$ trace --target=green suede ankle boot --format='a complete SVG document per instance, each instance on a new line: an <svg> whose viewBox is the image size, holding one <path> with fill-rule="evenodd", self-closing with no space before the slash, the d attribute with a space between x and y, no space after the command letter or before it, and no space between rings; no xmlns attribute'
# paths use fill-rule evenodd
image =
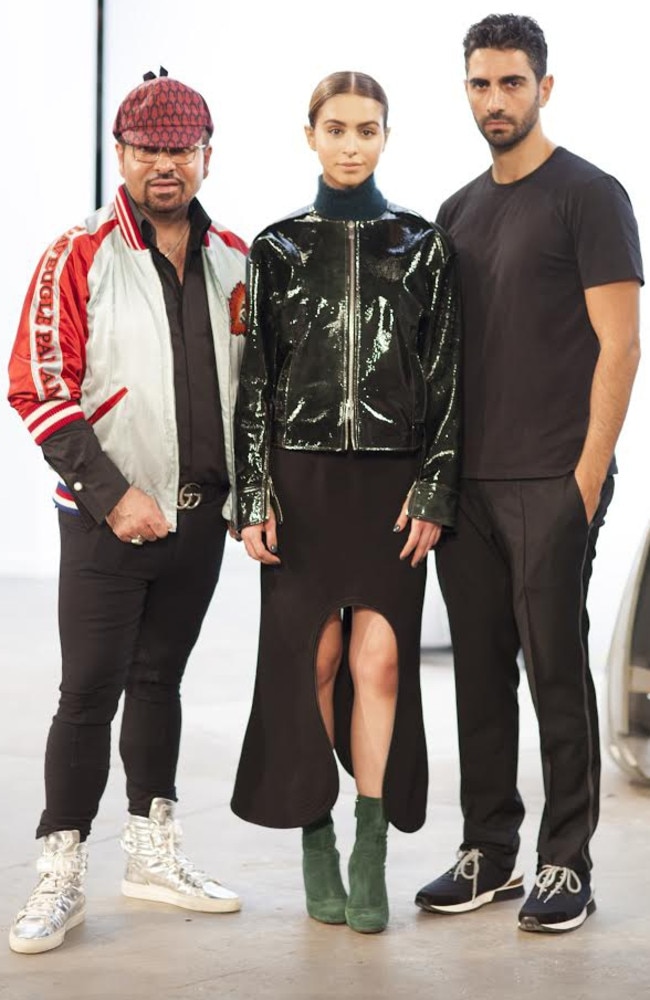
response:
<svg viewBox="0 0 650 1000"><path fill-rule="evenodd" d="M303 873L306 896L307 913L313 918L321 922L332 924L342 924L346 922L346 906L347 896L341 877L339 861L339 853L335 846L336 841L332 819L328 816L322 823L303 828L302 838L303 856Z"/></svg>
<svg viewBox="0 0 650 1000"><path fill-rule="evenodd" d="M349 877L350 891L344 917L349 927L360 933L379 933L387 927L389 912L385 879L385 867L387 847L387 823L383 811L382 800L359 795L357 799L355 814L357 818L356 840L349 863Z"/></svg>

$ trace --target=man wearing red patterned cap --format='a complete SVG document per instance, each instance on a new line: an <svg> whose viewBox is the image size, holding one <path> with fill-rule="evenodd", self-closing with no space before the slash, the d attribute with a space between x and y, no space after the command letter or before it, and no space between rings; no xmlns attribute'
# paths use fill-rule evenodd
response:
<svg viewBox="0 0 650 1000"><path fill-rule="evenodd" d="M10 362L10 400L60 480L55 493L61 539L59 614L62 660L61 698L48 737L45 765L46 803L36 835L43 840L39 882L10 929L10 948L21 953L45 952L62 944L66 932L85 918L86 841L108 777L111 723L124 692L120 750L125 769L129 814L121 843L128 859L122 889L124 895L210 912L239 910L239 897L193 865L181 854L178 828L174 821L175 781L181 726L180 683L218 578L231 504L230 483L234 483L232 418L243 339L242 314L246 248L239 238L212 221L195 198L210 164L212 120L203 96L160 71L129 93L118 109L114 130L119 167L124 181L113 202L53 242L42 256L29 288Z"/></svg>

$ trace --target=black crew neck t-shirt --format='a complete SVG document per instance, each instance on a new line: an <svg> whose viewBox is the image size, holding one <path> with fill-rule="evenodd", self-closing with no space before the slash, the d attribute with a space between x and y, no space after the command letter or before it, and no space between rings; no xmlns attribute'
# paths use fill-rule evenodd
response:
<svg viewBox="0 0 650 1000"><path fill-rule="evenodd" d="M638 230L628 195L616 179L559 146L538 169L515 183L497 185L488 170L443 203L436 221L449 233L458 252L464 333L464 432L463 477L487 479L518 479L559 476L576 468L588 426L590 389L600 346L587 314L584 289L623 280L643 280Z"/></svg>

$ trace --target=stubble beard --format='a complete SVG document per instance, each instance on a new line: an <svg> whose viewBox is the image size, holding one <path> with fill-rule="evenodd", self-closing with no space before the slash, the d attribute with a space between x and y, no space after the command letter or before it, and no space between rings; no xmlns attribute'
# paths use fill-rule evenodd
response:
<svg viewBox="0 0 650 1000"><path fill-rule="evenodd" d="M162 221L166 221L176 216L186 216L189 202L186 200L184 188L180 188L168 196L162 196L152 193L145 189L145 197L143 206L147 214L153 218L157 218Z"/></svg>
<svg viewBox="0 0 650 1000"><path fill-rule="evenodd" d="M535 126L539 118L539 104L536 102L527 115L519 123L503 116L487 116L482 122L477 121L477 126L483 137L493 149L501 151L509 150L517 146L528 136ZM499 134L485 128L487 122L503 121L505 125L513 126L510 131Z"/></svg>

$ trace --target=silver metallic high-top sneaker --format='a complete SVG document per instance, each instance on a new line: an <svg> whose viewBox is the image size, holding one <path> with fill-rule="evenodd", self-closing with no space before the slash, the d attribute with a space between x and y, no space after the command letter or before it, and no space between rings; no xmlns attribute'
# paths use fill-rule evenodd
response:
<svg viewBox="0 0 650 1000"><path fill-rule="evenodd" d="M179 850L182 837L180 827L174 819L174 802L160 797L153 799L148 818L130 815L124 829L121 845L128 856L125 876L122 882L122 893L129 897L167 903L188 909L206 912L232 912L242 908L239 897L192 864Z"/></svg>
<svg viewBox="0 0 650 1000"><path fill-rule="evenodd" d="M17 915L10 929L9 940L10 948L15 952L31 954L52 950L63 943L66 931L82 922L85 917L85 901L83 882L87 867L87 848L80 842L78 830L54 832L44 838L43 852L37 863L40 879L24 907Z"/></svg>

